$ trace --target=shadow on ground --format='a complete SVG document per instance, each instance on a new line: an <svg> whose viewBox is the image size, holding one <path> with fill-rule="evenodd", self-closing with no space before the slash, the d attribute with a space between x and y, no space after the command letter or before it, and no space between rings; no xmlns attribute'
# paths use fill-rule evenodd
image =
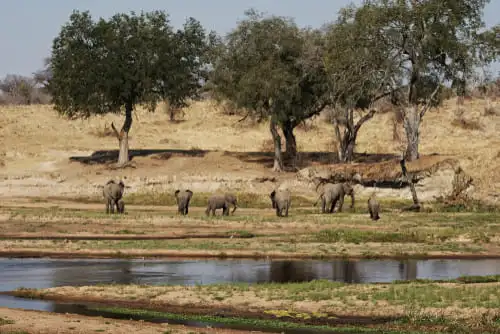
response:
<svg viewBox="0 0 500 334"><path fill-rule="evenodd" d="M142 149L138 150L129 150L130 161L135 157L143 157L152 156L156 159L161 160L167 160L173 156L196 157L203 157L209 153L217 151L206 150L158 149ZM339 163L336 152L299 152L296 163L297 168L303 168L315 165L325 165ZM236 158L246 163L253 163L260 164L267 168L272 168L274 161L274 152L236 152L224 151L224 155ZM68 159L88 165L113 163L117 161L119 152L118 150L100 150L93 153L89 156L73 156ZM355 154L354 162L359 163L372 163L390 160L397 158L397 155L389 154ZM294 165L285 152L284 157L285 165L290 166Z"/></svg>

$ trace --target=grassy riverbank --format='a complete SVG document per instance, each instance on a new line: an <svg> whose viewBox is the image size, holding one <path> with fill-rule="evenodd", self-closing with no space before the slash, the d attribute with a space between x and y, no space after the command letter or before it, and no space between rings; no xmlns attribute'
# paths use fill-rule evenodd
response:
<svg viewBox="0 0 500 334"><path fill-rule="evenodd" d="M283 218L276 217L271 209L239 208L233 217L205 217L202 207L193 207L187 217L177 216L173 207L129 207L129 215L104 215L100 205L78 203L78 207L68 206L39 207L35 205L22 207L1 207L0 214L2 229L0 236L0 251L1 255L88 256L121 257L164 256L219 257L331 258L338 257L362 257L366 258L389 257L463 256L467 257L500 256L500 212L450 212L436 211L413 213L385 209L382 213L382 219L376 222L369 221L367 214L349 210L331 215L314 213L311 207L294 208L289 217Z"/></svg>
<svg viewBox="0 0 500 334"><path fill-rule="evenodd" d="M26 289L15 290L14 295L64 301L97 302L120 308L113 312L131 312L122 308L142 309L154 311L210 316L221 314L227 317L286 321L311 325L334 326L363 325L371 328L401 330L418 329L424 331L445 331L452 330L456 332L489 331L500 331L500 276L486 278L467 278L443 282L416 281L412 282L397 282L390 284L348 284L319 280L306 283L276 284L220 284L204 286L190 286L105 285L78 287L62 287L36 290Z"/></svg>
<svg viewBox="0 0 500 334"><path fill-rule="evenodd" d="M5 334L36 334L59 333L102 333L125 334L133 333L138 334L195 334L199 333L214 334L244 334L251 332L227 329L197 328L179 325L163 324L155 324L138 321L111 319L70 314L58 314L46 312L24 310L4 308L0 308L0 333Z"/></svg>

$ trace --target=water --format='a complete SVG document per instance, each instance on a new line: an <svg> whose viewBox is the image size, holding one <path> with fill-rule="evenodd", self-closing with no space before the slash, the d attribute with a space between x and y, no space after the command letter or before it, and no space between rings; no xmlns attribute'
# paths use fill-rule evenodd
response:
<svg viewBox="0 0 500 334"><path fill-rule="evenodd" d="M445 259L441 260L367 260L351 261L347 260L313 261L282 261L260 260L176 260L80 259L71 260L53 259L14 259L0 258L0 291L9 291L20 287L31 288L44 288L62 286L77 286L114 283L119 284L140 284L157 285L161 284L186 285L240 282L254 283L275 282L302 282L317 279L323 279L353 283L390 282L396 280L421 279L450 279L468 275L487 275L500 274L500 259L466 260Z"/></svg>
<svg viewBox="0 0 500 334"><path fill-rule="evenodd" d="M287 261L255 260L173 260L85 259L66 260L58 259L17 259L0 258L0 291L10 291L20 287L31 288L45 288L61 286L77 286L114 283L119 284L137 284L160 285L168 284L185 285L242 282L252 283L277 282L301 282L322 279L354 283L389 282L396 280L421 279L449 279L470 275L489 275L500 274L500 259L468 260L442 259L422 260L367 260L351 261L347 260ZM63 313L67 312L88 315L112 316L89 310L83 306L45 301L26 299L0 295L0 307L19 308ZM220 324L204 324L195 322L177 321L186 325L224 327ZM171 319L147 319L158 322L165 321L175 323Z"/></svg>

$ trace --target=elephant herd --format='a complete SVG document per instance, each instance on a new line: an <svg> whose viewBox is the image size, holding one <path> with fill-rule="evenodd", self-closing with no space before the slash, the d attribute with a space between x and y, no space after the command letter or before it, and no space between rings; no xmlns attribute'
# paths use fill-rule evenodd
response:
<svg viewBox="0 0 500 334"><path fill-rule="evenodd" d="M344 202L344 197L347 195L351 197L351 208L353 208L355 203L354 190L350 183L345 182L343 183L326 183L320 192L317 200L314 204L315 207L321 200L321 213L333 213L338 202L338 207L337 212L341 212ZM114 213L115 205L118 213L124 213L124 208L123 193L125 187L123 181L117 182L113 180L109 180L104 186L103 191L103 195L106 205L106 213ZM222 208L222 215L228 216L230 207L233 207L231 214L233 214L237 208L237 197L232 193L227 193L223 194L214 194L208 198L205 214L215 216L215 211ZM287 217L291 203L291 192L287 189L278 189L272 191L269 196L272 204L272 208L276 210L277 217ZM178 213L184 215L188 215L189 204L194 193L189 189L181 190L177 189L174 194L178 208ZM380 205L373 193L368 200L368 211L372 220L379 220Z"/></svg>

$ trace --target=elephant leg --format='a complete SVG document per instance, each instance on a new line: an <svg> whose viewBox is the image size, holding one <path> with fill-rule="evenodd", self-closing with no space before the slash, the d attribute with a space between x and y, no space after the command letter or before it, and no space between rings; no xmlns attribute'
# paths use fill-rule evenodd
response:
<svg viewBox="0 0 500 334"><path fill-rule="evenodd" d="M335 199L331 200L329 209L329 213L333 213L334 211L335 206L336 206L337 201L338 200Z"/></svg>
<svg viewBox="0 0 500 334"><path fill-rule="evenodd" d="M184 209L184 215L187 215L188 213L188 205L186 205Z"/></svg>
<svg viewBox="0 0 500 334"><path fill-rule="evenodd" d="M235 205L234 203L234 207L231 214L234 214L235 210L236 212L237 207L236 203Z"/></svg>
<svg viewBox="0 0 500 334"><path fill-rule="evenodd" d="M288 202L285 208L285 217L288 217L289 206Z"/></svg>
<svg viewBox="0 0 500 334"><path fill-rule="evenodd" d="M339 200L339 205L338 212L342 212L342 208L344 203L344 197L340 197Z"/></svg>
<svg viewBox="0 0 500 334"><path fill-rule="evenodd" d="M279 218L281 215L281 211L279 207L279 205L277 205L275 206L276 212L276 214Z"/></svg>
<svg viewBox="0 0 500 334"><path fill-rule="evenodd" d="M325 198L322 198L322 213L326 213L326 203L327 205L326 200Z"/></svg>
<svg viewBox="0 0 500 334"><path fill-rule="evenodd" d="M114 214L114 201L113 199L109 199L108 204L110 209L110 213L113 214Z"/></svg>
<svg viewBox="0 0 500 334"><path fill-rule="evenodd" d="M106 209L105 210L106 214L109 214L110 209L109 206L109 200L106 200Z"/></svg>
<svg viewBox="0 0 500 334"><path fill-rule="evenodd" d="M374 218L374 215L372 210L370 206L369 208L369 212L371 220L372 219Z"/></svg>
<svg viewBox="0 0 500 334"><path fill-rule="evenodd" d="M222 215L224 216L228 216L229 214L229 207L226 205L224 205L222 209Z"/></svg>
<svg viewBox="0 0 500 334"><path fill-rule="evenodd" d="M116 212L119 213L120 213L120 207L119 200L115 200L114 202L114 206L116 206Z"/></svg>

